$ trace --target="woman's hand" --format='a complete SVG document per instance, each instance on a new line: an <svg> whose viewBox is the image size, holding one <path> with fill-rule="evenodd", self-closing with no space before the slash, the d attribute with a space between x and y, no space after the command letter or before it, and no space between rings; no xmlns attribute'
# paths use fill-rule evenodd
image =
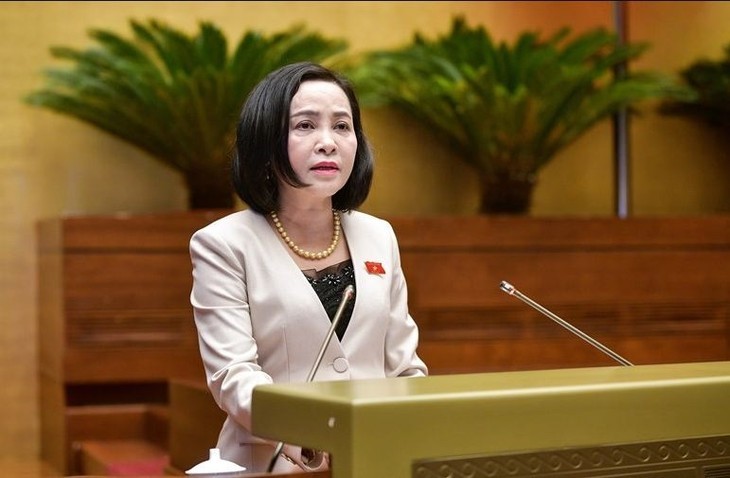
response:
<svg viewBox="0 0 730 478"><path fill-rule="evenodd" d="M285 444L274 468L274 471L285 472L290 471L323 471L329 469L329 454L318 450L314 450L293 445ZM279 468L282 462L293 468L288 468L283 465Z"/></svg>

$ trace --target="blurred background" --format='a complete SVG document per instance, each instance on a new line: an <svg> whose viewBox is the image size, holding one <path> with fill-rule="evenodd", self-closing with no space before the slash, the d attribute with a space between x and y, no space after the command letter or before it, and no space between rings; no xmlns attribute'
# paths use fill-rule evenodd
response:
<svg viewBox="0 0 730 478"><path fill-rule="evenodd" d="M613 1L467 2L3 2L0 6L0 231L0 359L3 382L0 393L0 459L33 460L39 455L38 382L38 330L36 226L38 220L60 216L181 211L186 209L186 188L179 173L157 162L134 147L77 120L23 104L22 97L42 84L41 71L51 63L50 46L59 45L86 48L88 28L102 28L128 35L130 19L155 18L192 33L202 19L218 24L233 44L248 29L274 33L300 23L327 36L346 39L353 53L405 45L416 31L435 36L447 32L455 15L461 15L472 25L483 25L497 41L512 41L526 29L548 35L567 25L576 33L600 26L614 28ZM730 213L730 140L719 131L687 118L660 115L650 104L630 124L632 214L638 216L690 216ZM376 175L371 195L361 210L381 216L476 215L479 201L478 182L470 170L424 128L403 115L386 108L364 109L364 125L376 154ZM699 58L719 58L730 39L730 2L695 1L627 2L627 39L652 45L632 68L648 68L677 77L680 70ZM610 216L614 214L614 178L611 122L605 120L559 154L540 174L529 214L536 217Z"/></svg>

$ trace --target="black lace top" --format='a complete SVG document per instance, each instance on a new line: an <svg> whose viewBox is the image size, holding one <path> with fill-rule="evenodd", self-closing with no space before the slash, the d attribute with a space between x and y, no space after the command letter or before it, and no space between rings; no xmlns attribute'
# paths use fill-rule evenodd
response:
<svg viewBox="0 0 730 478"><path fill-rule="evenodd" d="M331 321L332 321L342 298L343 291L349 285L355 286L355 282L354 267L351 260L347 260L318 271L315 269L308 269L302 271L318 296L324 307ZM353 297L348 303L343 311L342 316L335 331L338 338L342 340L348 325L350 321L355 302Z"/></svg>

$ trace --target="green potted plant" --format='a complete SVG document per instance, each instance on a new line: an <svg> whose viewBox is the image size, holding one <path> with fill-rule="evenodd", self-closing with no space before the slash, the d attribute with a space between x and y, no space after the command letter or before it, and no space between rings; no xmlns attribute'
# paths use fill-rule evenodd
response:
<svg viewBox="0 0 730 478"><path fill-rule="evenodd" d="M570 29L564 28L545 40L530 32L523 33L512 45L495 43L483 27L469 27L462 18L456 17L449 33L431 41L418 32L411 43L400 49L368 52L350 64L349 73L358 87L364 106L394 106L421 122L450 145L479 174L482 187L481 213L527 213L538 172L560 151L598 122L619 110L643 100L687 93L670 79L646 71L614 76L614 68L638 57L648 46L644 44L619 45L614 34L602 29L590 31L569 39Z"/></svg>
<svg viewBox="0 0 730 478"><path fill-rule="evenodd" d="M664 102L661 106L660 111L665 114L680 115L699 119L719 128L730 131L730 43L724 47L724 57L717 60L701 59L694 62L680 71L680 75L684 83L696 93L694 97L686 99L678 99Z"/></svg>
<svg viewBox="0 0 730 478"><path fill-rule="evenodd" d="M287 63L308 60L324 63L348 47L344 40L326 39L299 26L267 36L254 31L245 32L233 51L229 52L226 38L219 28L208 22L200 22L197 35L190 35L154 19L146 23L130 20L133 37L128 39L109 31L93 28L88 35L98 44L83 51L67 47L51 47L52 57L70 62L70 68L53 68L45 71L46 86L29 94L24 100L30 104L80 119L140 148L183 175L188 189L190 209L220 209L233 207L234 199L228 168L229 156L240 109L252 87L269 72Z"/></svg>

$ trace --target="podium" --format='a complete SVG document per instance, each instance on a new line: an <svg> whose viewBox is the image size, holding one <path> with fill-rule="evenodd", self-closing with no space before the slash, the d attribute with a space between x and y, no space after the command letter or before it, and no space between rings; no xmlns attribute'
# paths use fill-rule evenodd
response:
<svg viewBox="0 0 730 478"><path fill-rule="evenodd" d="M258 436L328 451L332 457L332 478L540 477L565 478L630 477L655 478L730 477L730 362L706 362L700 363L582 368L553 370L450 375L423 377L265 385L254 388L252 430Z"/></svg>

